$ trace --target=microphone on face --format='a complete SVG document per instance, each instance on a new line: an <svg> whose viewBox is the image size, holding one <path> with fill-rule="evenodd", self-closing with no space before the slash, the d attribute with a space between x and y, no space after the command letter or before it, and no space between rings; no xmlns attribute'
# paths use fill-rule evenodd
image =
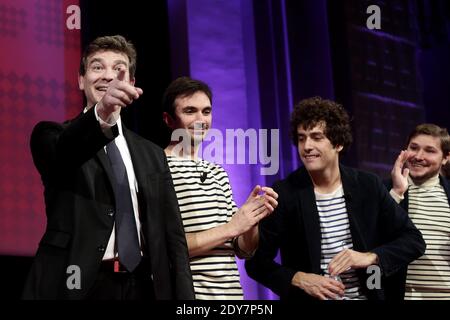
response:
<svg viewBox="0 0 450 320"><path fill-rule="evenodd" d="M200 175L200 180L202 183L206 180L207 176L207 172L202 172L201 177Z"/></svg>

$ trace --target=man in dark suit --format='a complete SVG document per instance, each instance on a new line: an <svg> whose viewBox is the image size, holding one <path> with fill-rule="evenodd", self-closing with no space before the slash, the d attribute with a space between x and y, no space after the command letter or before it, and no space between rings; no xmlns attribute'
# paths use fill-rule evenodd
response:
<svg viewBox="0 0 450 320"><path fill-rule="evenodd" d="M34 162L43 180L47 220L47 227L39 246L23 294L24 299L193 299L194 295L186 242L176 197L166 159L162 149L126 129L120 119L120 110L142 94L142 90L134 86L134 76L136 65L136 53L133 45L120 35L96 38L86 49L80 64L79 86L84 92L87 103L83 113L74 119L63 123L43 122L36 125L31 136L31 149Z"/></svg>
<svg viewBox="0 0 450 320"><path fill-rule="evenodd" d="M386 278L421 255L425 249L424 241L404 210L394 202L380 180L374 175L339 165L339 155L350 145L352 138L348 115L342 107L334 102L316 97L304 100L295 106L291 120L291 131L294 144L298 147L299 154L304 166L292 173L284 180L275 183L273 189L279 194L278 205L273 214L260 223L260 243L254 257L245 263L249 276L271 289L283 299L384 299L383 283ZM280 249L281 263L273 261Z"/></svg>
<svg viewBox="0 0 450 320"><path fill-rule="evenodd" d="M404 298L408 300L425 300L450 299L450 267L449 263L450 247L450 182L441 174L443 166L447 164L450 151L450 137L446 129L426 122L415 127L410 134L407 140L406 149L400 152L393 167L390 180L385 182L393 199L408 212L409 216L416 226L422 233L427 246L425 254L413 262L390 281L394 284L407 284L400 287L404 290L398 292L398 298Z"/></svg>

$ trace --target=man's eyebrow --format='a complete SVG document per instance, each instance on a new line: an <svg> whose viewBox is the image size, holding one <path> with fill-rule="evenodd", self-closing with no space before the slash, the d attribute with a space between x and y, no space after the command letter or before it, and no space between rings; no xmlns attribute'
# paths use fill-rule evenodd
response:
<svg viewBox="0 0 450 320"><path fill-rule="evenodd" d="M125 60L117 59L119 60L114 60L113 64L115 65L120 64L128 65L126 61ZM100 58L95 58L93 59L88 63L91 64L95 62L104 63L104 60Z"/></svg>
<svg viewBox="0 0 450 320"><path fill-rule="evenodd" d="M103 59L97 58L92 59L89 63L89 65L95 62L98 62L103 63Z"/></svg>
<svg viewBox="0 0 450 320"><path fill-rule="evenodd" d="M114 63L115 65L120 64L128 65L126 61L124 60L122 60L118 59L120 60L115 60Z"/></svg>

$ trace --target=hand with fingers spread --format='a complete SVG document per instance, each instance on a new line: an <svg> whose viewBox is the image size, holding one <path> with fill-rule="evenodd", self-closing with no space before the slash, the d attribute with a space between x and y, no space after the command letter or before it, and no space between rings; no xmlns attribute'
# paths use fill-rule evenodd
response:
<svg viewBox="0 0 450 320"><path fill-rule="evenodd" d="M328 270L331 276L335 276L340 274L350 269L366 268L367 267L378 263L378 258L375 253L367 252L361 252L355 251L351 249L344 249L335 256L333 258L330 262L328 266Z"/></svg>
<svg viewBox="0 0 450 320"><path fill-rule="evenodd" d="M391 176L393 184L393 190L398 196L402 197L408 188L408 181L409 169L405 168L405 164L412 155L408 150L402 150L396 160L393 168L391 172Z"/></svg>
<svg viewBox="0 0 450 320"><path fill-rule="evenodd" d="M140 97L143 93L142 89L134 86L132 83L125 78L126 70L120 70L117 76L117 78L108 83L108 87L102 98L98 103L97 108L97 112L101 119L108 123L115 122L119 117L121 108L125 107Z"/></svg>
<svg viewBox="0 0 450 320"><path fill-rule="evenodd" d="M296 286L303 290L308 294L312 296L321 300L333 300L338 299L344 295L345 291L345 287L343 283L333 279L315 274L311 273L297 272L294 276L291 281L292 285Z"/></svg>

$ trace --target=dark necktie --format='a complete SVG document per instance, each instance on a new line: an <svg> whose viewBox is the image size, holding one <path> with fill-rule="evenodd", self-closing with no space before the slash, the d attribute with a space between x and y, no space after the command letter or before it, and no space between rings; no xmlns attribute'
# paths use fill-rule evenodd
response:
<svg viewBox="0 0 450 320"><path fill-rule="evenodd" d="M115 179L115 184L114 188L116 204L115 227L116 225L116 246L121 264L130 272L134 270L140 262L141 258L139 243L136 224L127 174L124 162L114 141L111 141L106 147L108 157L109 157Z"/></svg>

